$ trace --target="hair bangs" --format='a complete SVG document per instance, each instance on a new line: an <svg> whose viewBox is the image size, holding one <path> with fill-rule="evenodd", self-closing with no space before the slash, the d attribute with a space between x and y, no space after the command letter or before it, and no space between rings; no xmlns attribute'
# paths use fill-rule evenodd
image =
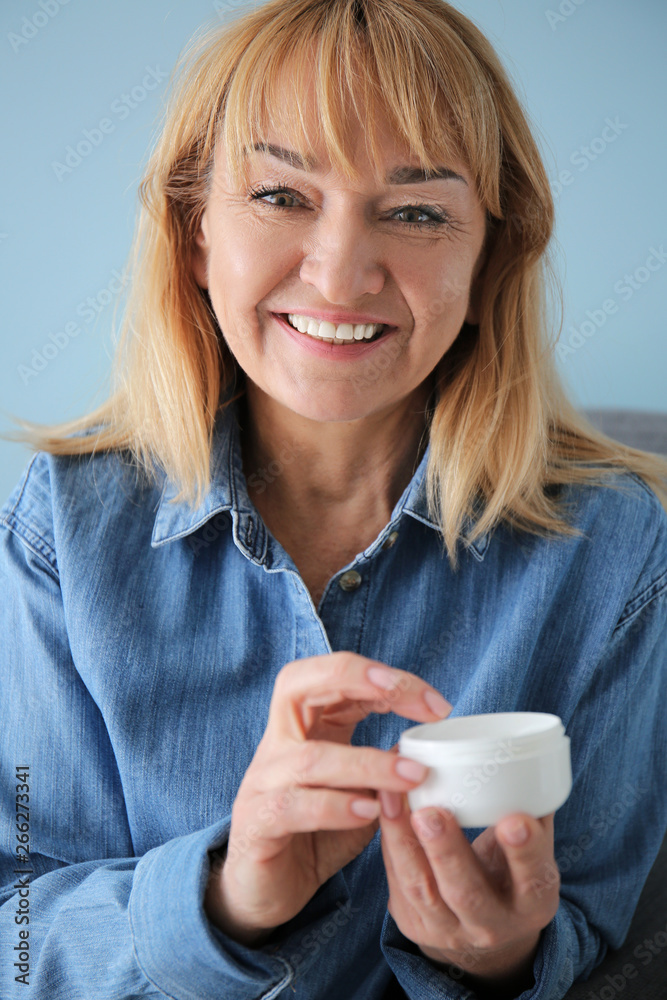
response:
<svg viewBox="0 0 667 1000"><path fill-rule="evenodd" d="M306 163L315 161L314 142L321 143L332 168L348 179L358 179L350 120L352 114L363 127L367 152L377 183L382 183L386 168L380 152L379 112L383 113L396 140L424 170L434 170L454 156L461 158L474 177L482 204L493 215L502 219L499 191L501 159L500 126L492 91L481 68L454 32L443 23L441 10L424 24L406 15L405 9L376 0L350 0L343 4L324 1L315 5L303 0L300 10L290 5L290 18L275 15L256 31L238 60L221 108L220 139L226 151L232 183L238 185L244 173L248 154L272 132ZM452 56L445 61L435 55L443 45ZM407 68L397 74L397 64Z"/></svg>

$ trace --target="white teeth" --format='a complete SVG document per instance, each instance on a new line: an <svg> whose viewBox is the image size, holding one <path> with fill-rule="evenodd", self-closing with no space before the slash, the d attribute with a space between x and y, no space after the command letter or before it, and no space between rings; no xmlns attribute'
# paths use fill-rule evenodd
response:
<svg viewBox="0 0 667 1000"><path fill-rule="evenodd" d="M301 332L330 343L342 343L372 338L379 330L383 329L383 324L356 324L344 323L337 325L327 321L320 321L304 315L288 314L288 319L291 325Z"/></svg>
<svg viewBox="0 0 667 1000"><path fill-rule="evenodd" d="M342 324L338 327L337 336L341 339L350 341L354 339L354 328L352 324Z"/></svg>

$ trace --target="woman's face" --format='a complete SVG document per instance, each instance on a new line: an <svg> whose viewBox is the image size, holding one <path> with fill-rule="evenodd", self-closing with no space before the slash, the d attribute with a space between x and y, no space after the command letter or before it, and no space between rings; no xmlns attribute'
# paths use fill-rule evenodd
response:
<svg viewBox="0 0 667 1000"><path fill-rule="evenodd" d="M464 163L449 156L442 165L460 176L398 183L417 162L395 145L382 118L384 182L376 187L364 146L363 128L355 123L355 163L362 168L361 180L352 184L334 172L325 160L322 146L315 141L316 166L260 150L249 153L248 183L235 190L228 176L224 151L218 144L210 194L199 233L193 265L196 279L209 295L227 345L248 378L274 400L301 416L320 421L355 420L380 411L418 391L458 335L464 321L477 321L469 298L485 232L485 214ZM346 347L327 343L291 328L288 314L349 324L339 332L354 338ZM389 329L374 343L356 339L363 323L374 321L389 325ZM277 150L291 147L286 136L269 132L264 140ZM314 325L310 329L332 337L335 328ZM311 114L309 136L318 136Z"/></svg>

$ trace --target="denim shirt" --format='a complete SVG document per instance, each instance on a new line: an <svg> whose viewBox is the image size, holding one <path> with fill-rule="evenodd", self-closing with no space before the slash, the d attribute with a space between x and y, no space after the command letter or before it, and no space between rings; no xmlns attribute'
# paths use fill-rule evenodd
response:
<svg viewBox="0 0 667 1000"><path fill-rule="evenodd" d="M419 675L452 702L455 715L515 711L548 712L560 716L571 739L573 789L555 816L555 854L561 873L560 909L542 934L533 969L535 984L521 1000L556 1000L624 940L642 887L667 827L667 516L652 491L632 474L618 475L615 489L588 486L563 489L579 537L539 537L502 525L473 544L459 544L460 567L451 570L437 525L428 515L425 491L426 452L385 527L369 547L332 575L316 607L292 559L265 526L251 500L242 465L236 403L218 415L213 442L211 488L198 509L168 502L178 491L164 474L156 484L138 477L122 452L79 457L36 454L0 514L1 733L0 996L9 998L105 1000L166 996L178 1000L387 1000L403 991L410 1000L456 1000L472 996L456 968L433 964L400 930L387 910L388 891L378 831L363 852L322 885L302 911L259 947L242 946L210 924L202 906L212 850L226 844L235 796L265 729L275 676L290 661L346 649ZM370 714L356 727L352 743L389 750L412 721L393 714ZM29 808L27 844L17 807ZM255 487L268 486L271 473L261 469Z"/></svg>

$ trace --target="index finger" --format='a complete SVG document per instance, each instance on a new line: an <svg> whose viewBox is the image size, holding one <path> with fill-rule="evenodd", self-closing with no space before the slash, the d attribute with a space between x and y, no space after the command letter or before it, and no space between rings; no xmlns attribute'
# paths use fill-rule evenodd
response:
<svg viewBox="0 0 667 1000"><path fill-rule="evenodd" d="M416 675L349 651L335 653L295 660L285 665L277 675L269 712L269 722L282 730L291 713L285 711L287 705L300 704L309 708L340 704L349 701L374 703L372 710L381 713L392 711L403 717L420 722L429 722L446 717L453 708L439 692Z"/></svg>

